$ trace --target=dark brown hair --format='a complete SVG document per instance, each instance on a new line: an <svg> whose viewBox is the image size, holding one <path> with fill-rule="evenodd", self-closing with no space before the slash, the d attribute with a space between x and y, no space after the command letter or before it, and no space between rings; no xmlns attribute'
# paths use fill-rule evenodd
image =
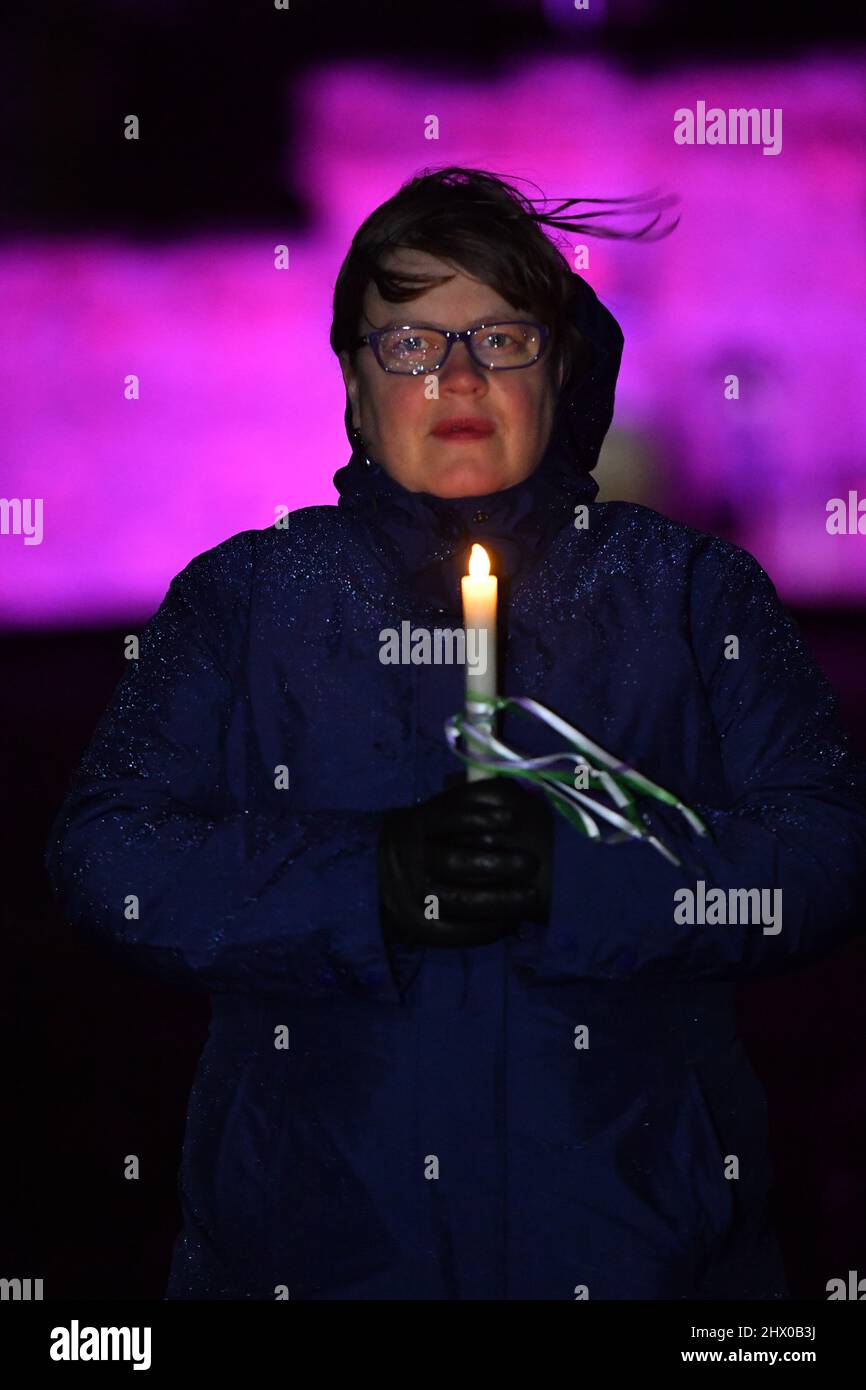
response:
<svg viewBox="0 0 866 1390"><path fill-rule="evenodd" d="M487 170L452 166L426 170L407 181L396 194L376 208L358 228L335 284L330 342L334 353L348 352L353 368L365 294L372 281L384 299L397 303L407 301L452 277L398 273L384 269L382 260L397 247L423 250L488 284L520 311L533 314L551 329L550 356L552 373L563 361L571 372L582 371L591 359L591 348L567 319L566 307L576 279L564 255L541 229L543 223L560 230L603 237L655 240L673 230L679 220L650 236L662 212L647 226L632 232L591 225L594 218L660 209L678 200L674 194L653 201L656 190L622 199L568 199L548 214L537 212L531 201L514 186ZM584 212L578 222L560 217L565 208L592 202L633 204L610 213Z"/></svg>

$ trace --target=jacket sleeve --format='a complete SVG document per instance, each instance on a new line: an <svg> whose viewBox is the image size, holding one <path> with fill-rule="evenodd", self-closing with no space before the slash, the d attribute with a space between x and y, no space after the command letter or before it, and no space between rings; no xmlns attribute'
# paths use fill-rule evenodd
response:
<svg viewBox="0 0 866 1390"><path fill-rule="evenodd" d="M826 954L863 929L866 898L866 765L853 752L837 717L837 701L762 567L746 550L706 537L695 553L690 590L692 647L718 736L728 790L724 806L703 805L682 787L674 788L711 828L711 837L700 838L677 812L641 797L653 825L682 861L679 869L643 842L600 844L588 841L558 813L555 817L552 907L548 926L531 942L525 960L551 978L672 975L724 980L781 974ZM739 638L739 659L725 658L727 636ZM714 908L705 900L713 889L723 890ZM766 893L732 896L731 890L767 889Z"/></svg>
<svg viewBox="0 0 866 1390"><path fill-rule="evenodd" d="M355 996L395 1003L402 995L379 927L376 852L381 815L375 812L293 812L289 803L267 815L233 803L228 790L225 735L234 691L227 649L243 645L226 639L226 625L244 622L243 602L229 615L208 579L210 552L196 559L174 579L161 606L142 632L139 659L131 661L98 725L51 830L45 861L52 887L68 921L141 968L178 984L206 991L259 991L308 998Z"/></svg>

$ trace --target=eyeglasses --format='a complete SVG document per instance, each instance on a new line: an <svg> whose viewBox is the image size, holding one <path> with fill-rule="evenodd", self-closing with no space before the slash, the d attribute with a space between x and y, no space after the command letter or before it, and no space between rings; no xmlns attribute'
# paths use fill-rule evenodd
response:
<svg viewBox="0 0 866 1390"><path fill-rule="evenodd" d="M530 366L541 357L550 339L547 325L531 321L507 321L482 325L462 331L437 329L426 325L407 325L375 331L358 338L355 346L370 345L382 370L402 374L417 374L439 371L444 364L455 342L463 341L476 364L491 371L508 370Z"/></svg>

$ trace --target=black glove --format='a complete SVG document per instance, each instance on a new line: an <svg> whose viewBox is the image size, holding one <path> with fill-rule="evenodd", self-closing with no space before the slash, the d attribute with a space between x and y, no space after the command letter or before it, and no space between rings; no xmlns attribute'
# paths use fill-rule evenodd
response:
<svg viewBox="0 0 866 1390"><path fill-rule="evenodd" d="M517 785L513 778L499 776L469 783L464 779L417 806L392 809L384 818L378 857L382 930L387 940L413 945L456 947L488 944L514 932L523 920L545 922L549 909L554 815L545 797ZM438 918L425 916L426 901L433 894L438 901Z"/></svg>

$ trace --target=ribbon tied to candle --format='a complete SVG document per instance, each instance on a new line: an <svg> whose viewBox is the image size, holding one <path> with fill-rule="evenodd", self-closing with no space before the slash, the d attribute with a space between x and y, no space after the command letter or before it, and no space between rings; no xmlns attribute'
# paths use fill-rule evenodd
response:
<svg viewBox="0 0 866 1390"><path fill-rule="evenodd" d="M500 775L519 777L540 787L557 811L591 840L610 844L629 839L643 840L679 868L682 861L649 828L641 816L635 793L654 799L676 810L700 837L711 834L703 820L679 798L611 754L538 701L528 697L507 697L496 693L496 577L489 574L489 559L482 546L473 544L469 575L462 579L464 626L477 632L476 651L485 658L467 666L465 710L446 721L445 732L450 749L466 764L469 781ZM570 748L535 758L521 756L495 735L496 713L506 709L539 719L568 743ZM467 752L459 746L462 736ZM606 825L600 828L597 817Z"/></svg>

